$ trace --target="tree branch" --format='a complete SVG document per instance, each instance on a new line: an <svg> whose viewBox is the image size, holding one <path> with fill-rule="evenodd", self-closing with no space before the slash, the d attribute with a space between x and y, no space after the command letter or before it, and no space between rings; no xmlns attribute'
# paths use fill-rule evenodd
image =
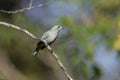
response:
<svg viewBox="0 0 120 80"><path fill-rule="evenodd" d="M65 75L68 79L69 80L74 80L72 78L68 73L66 69L62 63L57 55L52 48L48 45L46 41L40 40L43 41L47 48L49 52L50 54L51 52L51 54L55 59L58 63L60 67L63 71L65 74Z"/></svg>
<svg viewBox="0 0 120 80"><path fill-rule="evenodd" d="M32 5L32 4L34 0L31 0L28 7L26 8L24 8L13 11L0 10L2 12L9 14L14 14L19 13L30 10L32 9L41 7L49 4L49 2L44 3L33 6Z"/></svg>
<svg viewBox="0 0 120 80"><path fill-rule="evenodd" d="M62 63L57 55L52 48L48 45L46 41L41 40L46 46L49 52L55 59L58 63L61 69L62 69L65 74L65 75L68 79L69 80L74 80L72 78L68 73L66 69ZM25 33L34 39L39 40L40 40L40 39L36 37L31 33L28 31L17 26L9 23L4 22L0 22L0 24L10 28L12 28L16 29Z"/></svg>
<svg viewBox="0 0 120 80"><path fill-rule="evenodd" d="M38 38L33 35L33 34L28 31L17 26L9 23L4 22L0 22L0 25L3 25L7 27L16 29L25 33L34 39L39 40Z"/></svg>

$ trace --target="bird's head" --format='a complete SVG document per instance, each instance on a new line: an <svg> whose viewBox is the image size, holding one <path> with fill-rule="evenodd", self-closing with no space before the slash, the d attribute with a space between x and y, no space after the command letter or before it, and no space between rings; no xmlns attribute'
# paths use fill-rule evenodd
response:
<svg viewBox="0 0 120 80"><path fill-rule="evenodd" d="M58 25L54 26L51 30L54 30L59 32L59 31L64 29L62 26Z"/></svg>

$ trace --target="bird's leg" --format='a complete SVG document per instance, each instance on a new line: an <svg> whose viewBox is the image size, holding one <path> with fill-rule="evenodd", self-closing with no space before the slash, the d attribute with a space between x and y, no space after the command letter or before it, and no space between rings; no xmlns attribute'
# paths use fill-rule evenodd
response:
<svg viewBox="0 0 120 80"><path fill-rule="evenodd" d="M45 40L42 40L42 41L48 49L50 52L51 54L53 51Z"/></svg>
<svg viewBox="0 0 120 80"><path fill-rule="evenodd" d="M49 48L50 53L53 53L53 49Z"/></svg>

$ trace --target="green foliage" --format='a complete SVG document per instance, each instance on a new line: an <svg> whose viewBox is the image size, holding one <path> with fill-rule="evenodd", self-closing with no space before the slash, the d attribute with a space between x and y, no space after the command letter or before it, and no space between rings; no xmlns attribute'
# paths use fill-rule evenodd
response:
<svg viewBox="0 0 120 80"><path fill-rule="evenodd" d="M98 43L99 44L105 41L108 46L110 49L114 47L113 45L116 37L119 30L118 28L119 22L118 24L119 18L119 13L120 1L118 0L102 0L98 1L94 0L89 0L90 3L93 9L93 13L94 12L90 20L91 20L90 24L88 25L87 21L86 21L79 23L72 17L70 16L63 17L59 19L58 23L63 24L64 24L65 28L66 26L68 30L67 36L68 34L68 36L65 42L67 42L72 39L75 43L79 43L74 45L81 45L77 47L80 48L80 51L77 52L76 47L68 47L68 44L63 46L64 48L64 46L68 48L67 52L69 52L68 56L66 53L66 56L70 57L68 58L70 63L73 67L73 69L77 67L75 66L81 65L73 72L80 73L76 75L79 76L79 74L83 74L87 77L89 77L93 74L91 72L93 71L95 76L99 77L100 76L102 75L101 70L97 67L89 67L93 64L89 64L92 63L94 64L94 62L92 62L95 49ZM99 37L94 37L94 36L98 36ZM72 43L71 46L73 46ZM72 1L75 2L77 1ZM76 54L77 53L79 54ZM81 64L82 63L84 64ZM79 69L81 70L78 70Z"/></svg>

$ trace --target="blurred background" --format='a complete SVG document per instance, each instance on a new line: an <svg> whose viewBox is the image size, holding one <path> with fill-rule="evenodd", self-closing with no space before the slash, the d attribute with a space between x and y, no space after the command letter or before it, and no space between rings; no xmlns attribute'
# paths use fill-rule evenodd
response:
<svg viewBox="0 0 120 80"><path fill-rule="evenodd" d="M26 29L32 33L39 38L47 30L48 30L55 25L62 25L65 29L61 32L59 37L53 45L51 46L55 51L64 65L67 69L68 73L76 80L120 80L120 0L33 0L33 6L40 4L45 4L43 3L49 2L49 4L42 7L30 10L15 14L9 14L0 12L0 21L4 21L21 27L22 28ZM50 54L46 49L41 52L36 58L32 57L31 55L36 47L37 41L33 39L24 33L14 29L5 27L0 25L0 80L67 80L67 79L60 67L54 58ZM24 8L29 6L30 0L0 0L0 10L4 10L11 11L18 9Z"/></svg>

